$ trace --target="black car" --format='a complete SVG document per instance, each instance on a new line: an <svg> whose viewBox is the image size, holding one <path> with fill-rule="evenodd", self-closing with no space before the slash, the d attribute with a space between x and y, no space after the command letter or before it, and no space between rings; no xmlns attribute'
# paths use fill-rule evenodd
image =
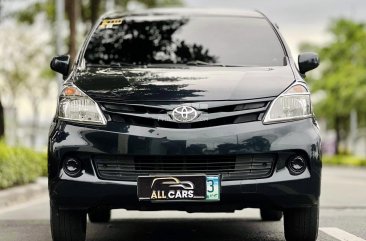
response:
<svg viewBox="0 0 366 241"><path fill-rule="evenodd" d="M143 210L181 210L189 212L230 212L247 208L259 208L263 221L277 221L284 217L285 238L289 241L313 241L317 238L321 171L321 144L318 126L312 110L309 88L304 79L306 72L317 67L319 63L318 56L312 52L299 55L297 67L277 27L260 12L248 11L156 9L129 13L116 13L105 15L94 27L81 48L75 63L71 64L68 55L55 57L50 67L64 76L64 87L59 97L57 112L50 129L48 155L52 237L54 241L85 240L87 214L91 222L109 222L112 209Z"/></svg>

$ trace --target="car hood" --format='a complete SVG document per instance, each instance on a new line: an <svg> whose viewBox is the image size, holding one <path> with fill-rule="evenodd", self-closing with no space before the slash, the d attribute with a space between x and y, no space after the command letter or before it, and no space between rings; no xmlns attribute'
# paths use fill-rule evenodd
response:
<svg viewBox="0 0 366 241"><path fill-rule="evenodd" d="M78 72L74 78L74 84L86 93L92 97L107 98L115 98L121 100L133 100L182 101L237 100L260 98L277 96L289 86L294 80L294 76L290 66L284 66L282 67L191 67L176 69L178 68L110 68L87 68Z"/></svg>

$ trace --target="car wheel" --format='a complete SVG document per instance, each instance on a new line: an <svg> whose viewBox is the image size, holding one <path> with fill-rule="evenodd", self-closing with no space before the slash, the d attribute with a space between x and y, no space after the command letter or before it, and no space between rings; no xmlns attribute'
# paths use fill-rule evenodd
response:
<svg viewBox="0 0 366 241"><path fill-rule="evenodd" d="M51 205L51 212L50 219L52 239L54 241L85 241L86 235L86 212L78 210L59 210L58 207Z"/></svg>
<svg viewBox="0 0 366 241"><path fill-rule="evenodd" d="M318 235L319 215L319 209L318 205L310 208L305 208L293 209L285 210L284 215L284 227L285 237L287 241L315 241Z"/></svg>
<svg viewBox="0 0 366 241"><path fill-rule="evenodd" d="M261 208L260 211L260 215L262 220L265 221L277 221L281 220L281 219L283 215L282 211L279 211L265 208Z"/></svg>
<svg viewBox="0 0 366 241"><path fill-rule="evenodd" d="M109 209L92 209L92 210L88 212L88 214L90 222L95 223L105 223L110 221L111 217L111 210Z"/></svg>

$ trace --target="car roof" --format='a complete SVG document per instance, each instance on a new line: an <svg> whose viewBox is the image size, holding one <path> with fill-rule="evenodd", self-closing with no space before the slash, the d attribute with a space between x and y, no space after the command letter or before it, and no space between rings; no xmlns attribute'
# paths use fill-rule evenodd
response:
<svg viewBox="0 0 366 241"><path fill-rule="evenodd" d="M152 9L142 10L127 12L115 12L107 13L101 18L113 18L127 16L141 16L164 15L169 15L192 16L203 16L207 15L212 16L232 16L243 17L262 18L266 17L261 12L254 10L248 10L226 9L220 9L210 8L206 9L192 8L154 8Z"/></svg>

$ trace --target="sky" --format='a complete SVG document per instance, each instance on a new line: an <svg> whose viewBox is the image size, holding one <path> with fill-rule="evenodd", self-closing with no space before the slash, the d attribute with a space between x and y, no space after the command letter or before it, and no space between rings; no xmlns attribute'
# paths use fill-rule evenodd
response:
<svg viewBox="0 0 366 241"><path fill-rule="evenodd" d="M246 9L253 9L258 10L266 14L273 22L277 23L292 52L294 58L297 59L298 49L301 42L310 42L324 44L331 38L326 31L331 20L337 18L342 17L352 19L358 21L366 21L366 0L306 0L302 1L294 0L184 0L185 7L202 8L223 8Z"/></svg>

